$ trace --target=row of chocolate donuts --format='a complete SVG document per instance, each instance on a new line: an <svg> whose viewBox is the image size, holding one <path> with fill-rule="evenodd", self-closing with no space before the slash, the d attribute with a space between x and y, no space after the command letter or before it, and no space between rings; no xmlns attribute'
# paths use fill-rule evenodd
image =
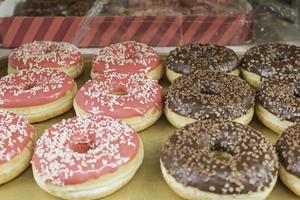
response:
<svg viewBox="0 0 300 200"><path fill-rule="evenodd" d="M166 102L165 113L170 122L176 127L180 127L196 120L212 119L217 118L232 120L247 124L251 121L253 114L255 92L251 91L250 86L244 81L239 78L227 75L225 74L238 75L241 67L243 77L248 83L254 87L258 87L256 93L256 104L255 108L257 116L262 123L274 131L280 133L286 128L294 123L299 121L299 108L300 102L298 98L299 92L300 47L284 44L266 44L257 46L247 50L240 63L237 55L231 50L225 47L205 44L190 44L179 47L172 51L166 60L167 76L170 82L174 82L166 96ZM177 78L183 75L185 78Z"/></svg>
<svg viewBox="0 0 300 200"><path fill-rule="evenodd" d="M271 192L276 182L278 170L280 178L292 191L299 195L300 188L297 163L300 159L298 148L300 144L299 137L300 133L299 124L297 124L298 87L299 77L297 73L299 69L299 47L280 44L268 44L255 47L247 52L242 60L242 69L243 77L253 86L258 86L257 97L256 114L262 122L276 132L284 134L277 140L276 148L280 163L279 169L275 148L257 131L241 124L247 125L252 120L255 93L247 83L241 79L221 72L229 72L226 67L222 69L222 63L226 66L230 63L238 63L233 61L236 56L229 56L231 50L227 49L227 56L222 55L218 61L218 54L212 54L201 63L197 58L197 53L204 58L203 48L219 48L211 45L204 45L194 44L184 46L174 50L167 59L167 76L172 84L166 96L165 113L170 123L179 129L168 140L163 147L161 158L161 169L167 183L177 194L187 199L265 199ZM249 71L244 68L250 64L249 70L255 69L261 73L254 83ZM231 74L238 75L238 64L231 68ZM273 73L264 74L267 69ZM194 47L198 52L191 51ZM249 53L254 57L249 59ZM220 47L224 52L225 47ZM221 155L222 159L216 158Z"/></svg>

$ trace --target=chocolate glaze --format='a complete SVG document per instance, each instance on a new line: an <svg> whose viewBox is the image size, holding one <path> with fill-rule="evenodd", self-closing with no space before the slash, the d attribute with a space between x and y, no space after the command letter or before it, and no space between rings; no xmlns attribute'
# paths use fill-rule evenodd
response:
<svg viewBox="0 0 300 200"><path fill-rule="evenodd" d="M162 148L161 160L169 175L173 176L177 181L186 186L190 186L198 188L199 190L221 194L243 194L253 192L262 191L269 187L272 181L277 176L278 166L277 156L274 147L257 131L248 126L244 126L235 122L223 121L217 122L215 121L205 120L190 124L176 131L168 140ZM215 158L209 155L213 151L220 151L229 153L232 156L227 160L223 160Z"/></svg>
<svg viewBox="0 0 300 200"><path fill-rule="evenodd" d="M264 78L268 78L276 74L289 74L300 73L300 48L299 46L283 44L274 44L270 43L272 44L267 44L259 45L248 50L244 56L242 60L241 66L248 71L258 74Z"/></svg>
<svg viewBox="0 0 300 200"><path fill-rule="evenodd" d="M184 75L175 80L174 84L170 86L166 96L165 105L172 111L180 115L198 120L211 119L216 119L216 118L232 120L242 116L250 109L254 106L254 93L251 88L245 81L238 77L217 72L214 72L206 70L196 70L195 72Z"/></svg>
<svg viewBox="0 0 300 200"><path fill-rule="evenodd" d="M189 44L180 46L170 52L169 56L166 59L166 67L176 72L181 74L185 74L200 68L207 69L214 71L226 72L230 72L237 68L239 64L238 58L234 51L230 49L223 46L212 45L208 44Z"/></svg>
<svg viewBox="0 0 300 200"><path fill-rule="evenodd" d="M300 124L296 124L286 129L279 138L275 146L277 151L280 163L285 167L287 171L298 177L300 177L300 150L299 152L300 146Z"/></svg>
<svg viewBox="0 0 300 200"><path fill-rule="evenodd" d="M287 120L293 122L300 122L300 74L287 74L283 75L275 75L269 79L264 81L259 89L258 89L256 98L258 103L262 105L265 109L277 116L283 120Z"/></svg>

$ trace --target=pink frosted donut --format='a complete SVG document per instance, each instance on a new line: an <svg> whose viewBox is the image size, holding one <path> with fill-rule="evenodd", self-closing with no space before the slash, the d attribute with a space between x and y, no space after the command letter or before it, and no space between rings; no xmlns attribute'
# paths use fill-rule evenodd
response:
<svg viewBox="0 0 300 200"><path fill-rule="evenodd" d="M33 150L33 143L35 135L35 131L34 129L27 120L11 112L4 110L0 110L0 184L4 183L14 178L27 168L30 163L31 158Z"/></svg>
<svg viewBox="0 0 300 200"><path fill-rule="evenodd" d="M34 42L21 45L20 47L13 50L9 56L8 63L8 74L13 73L19 70L33 68L38 67L42 67L55 69L63 71L69 75L74 78L78 77L82 73L83 67L83 58L79 50L75 45L68 43L64 42L42 41L34 41Z"/></svg>
<svg viewBox="0 0 300 200"><path fill-rule="evenodd" d="M30 122L36 122L45 120L63 113L72 107L72 101L77 89L76 84L72 78L63 72L46 68L35 68L27 70L21 70L16 73L5 76L0 79L0 108L10 110L17 114L25 116Z"/></svg>
<svg viewBox="0 0 300 200"><path fill-rule="evenodd" d="M117 43L100 49L97 55L93 58L92 65L91 77L94 78L104 73L118 72L119 73L141 73L145 74L149 78L159 80L163 73L163 69L161 59L159 53L157 52L151 47L146 44L132 41L125 41L127 42Z"/></svg>
<svg viewBox="0 0 300 200"><path fill-rule="evenodd" d="M80 89L75 97L73 105L76 112L77 116L88 114L103 114L126 121L129 124L137 131L143 130L156 122L161 115L162 111L162 98L161 87L156 80L149 79L142 74L114 73L109 74L103 74L94 79L89 81Z"/></svg>
<svg viewBox="0 0 300 200"><path fill-rule="evenodd" d="M69 119L55 125L46 130L37 142L32 161L32 165L34 177L39 186L46 191L56 196L66 199L96 199L107 195L115 191L130 181L141 164L143 159L143 146L141 140L134 130L125 123L107 116L99 115L88 115Z"/></svg>

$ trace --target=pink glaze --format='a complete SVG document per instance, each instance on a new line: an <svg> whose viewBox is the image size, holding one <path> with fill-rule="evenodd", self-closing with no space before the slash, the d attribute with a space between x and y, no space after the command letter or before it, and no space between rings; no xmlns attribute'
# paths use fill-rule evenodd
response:
<svg viewBox="0 0 300 200"><path fill-rule="evenodd" d="M30 141L33 141L34 133L34 129L27 120L11 112L4 110L0 110L0 164L2 164L8 162L16 156L20 154L27 146Z"/></svg>
<svg viewBox="0 0 300 200"><path fill-rule="evenodd" d="M63 72L46 68L34 68L29 70L21 70L16 73L5 76L0 79L0 107L4 108L15 107L20 107L41 105L52 102L66 95L68 91L74 90L75 84L73 79Z"/></svg>
<svg viewBox="0 0 300 200"><path fill-rule="evenodd" d="M70 185L82 183L91 179L97 178L103 175L115 172L120 166L124 165L130 161L136 156L140 146L138 137L135 131L125 123L107 116L97 115L86 116L64 120L46 130L37 142L32 161L39 175L44 182L59 185ZM80 147L84 146L88 147L83 149Z"/></svg>
<svg viewBox="0 0 300 200"><path fill-rule="evenodd" d="M82 63L83 59L81 54L79 50L75 45L68 43L63 42L41 41L35 41L35 42L24 44L18 48L13 50L11 54L9 55L8 64L12 67L18 70L31 68L36 67L58 68L64 66L76 65L77 64Z"/></svg>
<svg viewBox="0 0 300 200"><path fill-rule="evenodd" d="M75 101L81 109L88 113L97 114L104 114L112 117L122 119L137 116L142 116L151 108L155 106L161 110L162 102L162 98L161 87L156 80L149 79L142 74L110 73L112 74L103 74L96 78L87 82L78 92L75 97ZM126 94L119 96L111 93L119 90L124 91Z"/></svg>
<svg viewBox="0 0 300 200"><path fill-rule="evenodd" d="M94 73L118 72L123 73L147 73L157 67L161 62L159 53L157 52L151 47L146 44L134 42L135 41L125 41L127 42L117 43L100 49L97 55L92 62L92 69Z"/></svg>

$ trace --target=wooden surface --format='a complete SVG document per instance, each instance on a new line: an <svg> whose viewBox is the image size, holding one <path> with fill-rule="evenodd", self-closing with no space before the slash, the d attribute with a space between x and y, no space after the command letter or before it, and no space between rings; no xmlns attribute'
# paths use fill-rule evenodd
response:
<svg viewBox="0 0 300 200"><path fill-rule="evenodd" d="M155 125L139 133L143 141L145 150L145 157L141 167L132 181L120 190L104 199L111 200L178 200L182 199L174 193L166 184L162 177L159 165L159 159L161 147L165 140L174 132L175 128L169 124L164 115ZM0 186L0 200L53 200L58 198L50 195L39 188L32 177L31 167L30 167L13 180ZM300 199L286 188L282 184L279 179L276 186L268 200L293 200ZM41 135L45 129L54 124L59 122L63 119L76 116L73 109L59 117L40 123L33 124L37 131L37 138ZM265 127L254 118L251 124L251 126L259 130L273 143L276 141L277 135ZM85 68L84 74L77 79L78 86L80 87L89 79L90 67L90 62L88 58ZM7 60L2 60L0 63L0 72L1 76L6 75L7 66ZM168 82L164 79L161 83L165 86Z"/></svg>

